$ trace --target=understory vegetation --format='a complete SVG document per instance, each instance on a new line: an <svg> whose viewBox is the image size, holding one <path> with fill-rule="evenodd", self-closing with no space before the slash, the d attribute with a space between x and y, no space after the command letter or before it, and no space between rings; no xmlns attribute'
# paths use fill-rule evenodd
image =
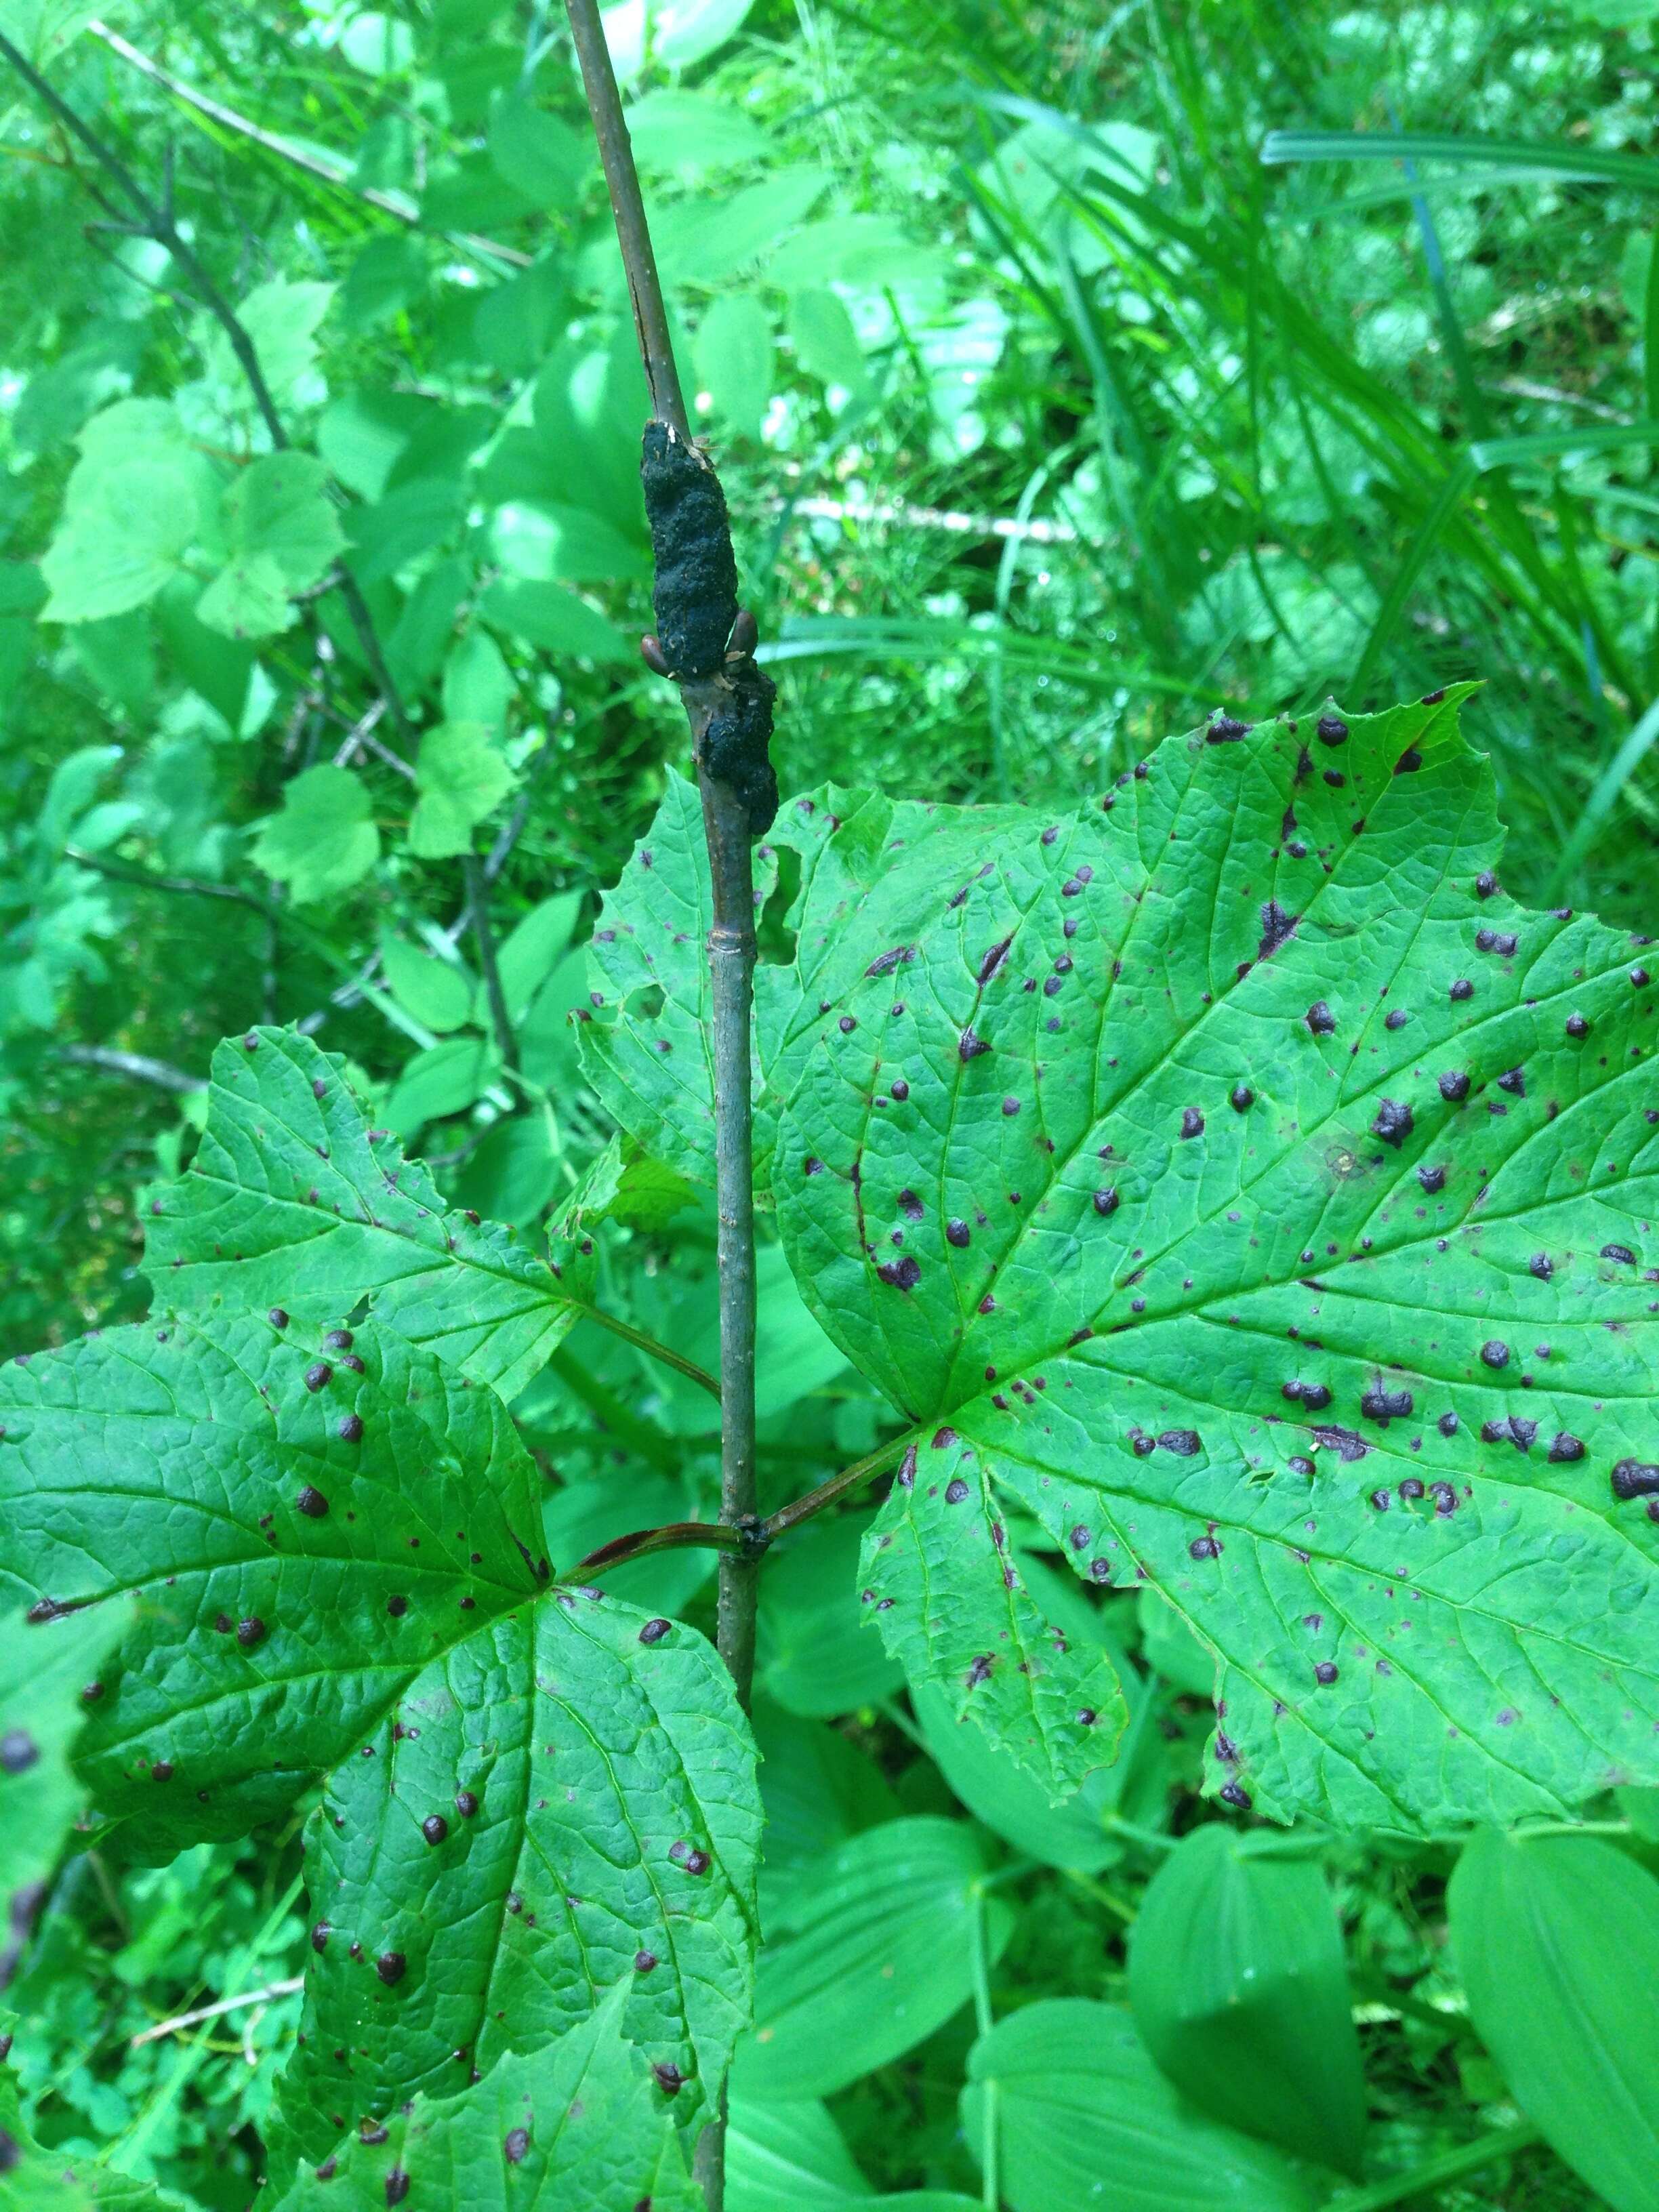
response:
<svg viewBox="0 0 1659 2212"><path fill-rule="evenodd" d="M1431 1674L1401 1751L1282 1753L1283 1699L1253 1617L1218 1685L1214 1624L1091 1554L1103 1518L1073 1528L1030 1476L994 1530L1121 1747L1079 1790L1075 1752L1010 1756L951 1690L877 1577L937 1404L1010 1411L993 1356L969 1389L932 1335L930 1183L890 1200L895 1247L871 1272L902 1320L836 1276L835 1114L811 1086L909 994L918 1068L988 1048L920 1010L937 942L904 902L975 883L980 989L1038 914L1037 1018L1088 983L1081 913L1145 826L1146 884L1219 778L1284 771L1291 809L1262 831L1310 872L1376 853L1344 955L1357 975L1443 843L1477 986L1427 928L1401 957L1403 1018L1483 996L1520 1050L1481 1073L1465 1140L1368 1092L1365 1126L1419 1211L1558 1090L1581 1103L1640 1077L1654 1046L1649 933L1659 933L1659 0L676 0L606 12L689 395L729 502L785 809L757 849L761 1188L757 1410L766 1516L867 1456L885 1482L779 1534L759 1583L760 2030L732 2075L726 2212L1659 2207L1659 2100L1616 2054L1651 2039L1638 1994L1659 1966L1659 1780L1619 1735L1647 1686L1588 1663L1528 1732L1510 1705L1511 1615L1483 1614L1480 1726ZM539 1528L523 1553L526 1603L634 1531L716 1518L720 1413L705 1384L720 1364L708 1085L696 1073L708 915L685 719L637 641L653 626L639 430L647 410L622 266L562 8L0 0L0 1483L55 1401L49 1353L143 1322L133 1368L170 1393L167 1332L301 1409L361 1372L370 1422L452 1385ZM68 1768L76 1696L111 1650L100 1613L58 1671L33 1628L47 1542L100 1557L85 1520L0 1541L0 2007L12 2018L0 2143L13 2130L76 2166L78 2202L139 2181L205 2212L241 2212L286 2141L292 2181L337 2118L327 2110L307 1972L343 1968L314 1861L343 1782L321 1756L291 1802L249 1788L246 1832ZM1617 1201L1578 1194L1590 1304L1531 1344L1564 1261L1529 1260L1524 1187L1514 1272L1531 1287L1461 1308L1472 1373L1508 1365L1508 1401L1470 1389L1460 1449L1516 1492L1570 1483L1578 1433L1521 1406L1577 1355L1597 1512L1659 1491L1650 1289L1659 1261L1632 1144ZM249 1278L232 1282L216 1206L363 1200L364 1218L512 1273L558 1309L486 1356L371 1247L247 1228ZM1170 1187L1346 1009L1296 910L1247 900L1240 994L1283 1022L1204 1108L1170 1091ZM1456 1412L1357 1399L1381 1433L1317 1430L1327 1464L1389 1455L1357 1510L1427 1543L1464 1509L1436 1458ZM629 1666L694 1664L713 1632L716 1552L689 1544L600 1575ZM1182 1349L1262 1420L1312 1418L1331 1393L1287 1287L1271 1367ZM1115 1163L1071 1177L1084 1225L1197 1273L1210 1248ZM1314 1291L1358 1163L1278 1161L1270 1229ZM1217 886L1182 879L1170 966L1234 962ZM1403 1361L1443 1316L1431 1261L1353 1360ZM1174 1487L1201 1447L1175 1421L1133 1438ZM987 1085L1008 1127L1043 1109L1025 1065ZM682 2122L704 2093L670 2061L649 2094ZM1646 1579L1607 1568L1609 1619L1654 1603ZM1200 1517L1170 1539L1177 1562L1220 1550ZM268 1624L223 1615L220 1649L261 1644Z"/></svg>

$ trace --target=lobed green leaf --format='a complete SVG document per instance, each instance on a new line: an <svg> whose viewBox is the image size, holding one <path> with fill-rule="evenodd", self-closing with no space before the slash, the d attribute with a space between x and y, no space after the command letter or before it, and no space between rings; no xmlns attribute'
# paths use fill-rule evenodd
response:
<svg viewBox="0 0 1659 2212"><path fill-rule="evenodd" d="M8 1530L7 1582L49 1614L133 1591L138 1623L102 1669L76 1764L98 1806L159 1858L204 1837L241 1835L323 1784L308 1832L307 1879L316 1915L302 2042L283 2085L283 2113L301 2149L319 2155L354 2117L380 2117L415 2090L454 2084L457 2069L544 2045L581 2021L607 1990L627 1989L627 2029L653 2063L684 2078L683 2113L695 2115L748 2014L759 1817L751 1741L721 1662L701 1637L590 1591L558 1588L539 1553L540 1480L499 1398L389 1332L208 1313L111 1333L0 1371L0 1486Z"/></svg>
<svg viewBox="0 0 1659 2212"><path fill-rule="evenodd" d="M562 1244L544 1261L504 1229L447 1206L422 1163L406 1160L388 1131L371 1129L338 1061L294 1031L258 1029L220 1046L214 1055L207 1126L189 1172L149 1201L146 1267L167 1302L176 1308L281 1308L297 1318L320 1319L348 1311L360 1299L397 1332L512 1398L540 1368L588 1304L586 1256L579 1245Z"/></svg>

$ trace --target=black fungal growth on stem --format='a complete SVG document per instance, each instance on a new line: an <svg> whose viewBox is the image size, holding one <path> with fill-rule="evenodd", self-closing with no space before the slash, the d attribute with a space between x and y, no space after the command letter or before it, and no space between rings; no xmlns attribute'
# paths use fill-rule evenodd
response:
<svg viewBox="0 0 1659 2212"><path fill-rule="evenodd" d="M660 421L647 422L643 435L641 481L655 563L654 607L658 642L669 672L679 678L707 676L720 668L737 614L737 575L726 502L715 471L699 451Z"/></svg>
<svg viewBox="0 0 1659 2212"><path fill-rule="evenodd" d="M769 755L776 690L770 678L745 655L727 660L726 672L732 691L732 703L717 710L708 724L700 749L702 764L711 777L731 786L746 807L750 836L763 836L775 818L779 799L777 778Z"/></svg>

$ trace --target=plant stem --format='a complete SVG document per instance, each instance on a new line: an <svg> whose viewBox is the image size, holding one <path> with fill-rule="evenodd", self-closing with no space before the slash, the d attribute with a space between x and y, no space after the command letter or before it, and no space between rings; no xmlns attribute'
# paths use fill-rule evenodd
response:
<svg viewBox="0 0 1659 2212"><path fill-rule="evenodd" d="M689 442L690 436L647 216L597 0L567 0L568 15L612 209L653 416Z"/></svg>
<svg viewBox="0 0 1659 2212"><path fill-rule="evenodd" d="M1382 2212L1457 2180L1506 2155L1528 2148L1540 2140L1540 2131L1528 2121L1490 2133L1405 2173L1328 2200L1322 2212Z"/></svg>
<svg viewBox="0 0 1659 2212"><path fill-rule="evenodd" d="M973 1895L969 1926L969 1956L977 2033L981 2040L990 2033L995 2023L990 1991L986 1895L981 1888ZM982 2173L981 2203L988 2212L997 2212L1000 2203L999 2169L999 2086L993 2077L983 2081L982 2129L980 2152Z"/></svg>
<svg viewBox="0 0 1659 2212"><path fill-rule="evenodd" d="M488 883L483 861L470 851L463 859L462 872L470 921L495 1037L503 1066L515 1079L521 1074L519 1049L500 975L489 902Z"/></svg>
<svg viewBox="0 0 1659 2212"><path fill-rule="evenodd" d="M717 1241L721 1358L721 1523L744 1538L739 1550L721 1553L716 1643L746 1709L752 1683L760 1546L747 1540L757 1530L754 1392L756 1290L750 1091L752 980L756 956L752 868L747 803L732 787L709 777L701 763L702 741L714 709L726 692L715 676L682 680L679 688L695 746L711 873L714 916L709 943L715 1071ZM689 444L690 434L640 185L596 0L567 0L567 10L609 191L653 417ZM710 2212L724 2212L724 2094L697 2143L696 2172Z"/></svg>

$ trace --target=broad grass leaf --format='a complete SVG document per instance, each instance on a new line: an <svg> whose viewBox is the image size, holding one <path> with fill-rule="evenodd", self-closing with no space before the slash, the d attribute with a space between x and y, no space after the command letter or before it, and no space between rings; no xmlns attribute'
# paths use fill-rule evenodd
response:
<svg viewBox="0 0 1659 2212"><path fill-rule="evenodd" d="M989 1954L999 1957L1012 1929L1012 1916L999 1899L982 1905L977 1892L988 1870L974 1832L966 1823L921 1816L866 1830L821 1862L811 1877L795 1883L787 1926L769 1929L757 1987L754 2032L740 2048L733 2074L733 2097L799 2099L828 2095L915 2046L951 2018L969 1998L971 1917L983 1909Z"/></svg>
<svg viewBox="0 0 1659 2212"><path fill-rule="evenodd" d="M890 1784L871 1756L838 1729L786 1712L762 1695L756 1702L751 1719L762 1760L762 1790L766 1818L766 1876L770 1880L800 1870L864 1830L896 1818L900 1806Z"/></svg>
<svg viewBox="0 0 1659 2212"><path fill-rule="evenodd" d="M558 1587L538 1552L541 1479L499 1398L372 1324L343 1330L211 1313L111 1332L0 1374L1 1464L12 1586L58 1607L143 1588L142 1617L104 1668L76 1764L99 1808L126 1823L136 1849L161 1858L201 1838L240 1835L322 1785L307 1830L307 1881L314 1917L302 2041L283 2081L283 2113L302 2152L321 2155L351 2118L454 2084L457 2049L481 2069L575 2027L611 1988L627 1990L626 2030L651 2061L683 2073L687 2117L723 2068L748 2007L759 1815L750 1737L720 1661L702 1638L593 1592Z"/></svg>
<svg viewBox="0 0 1659 2212"><path fill-rule="evenodd" d="M411 2212L452 2212L458 2203L547 2203L562 2212L615 2212L644 2202L665 2212L702 2205L701 2192L693 2193L674 2132L672 2112L641 2055L624 2039L620 1987L588 2018L542 2051L501 2060L483 2081L447 2097L422 2094L389 2118L380 2141L350 2140L279 2199L283 2212L383 2212L388 2204L408 2203Z"/></svg>
<svg viewBox="0 0 1659 2212"><path fill-rule="evenodd" d="M319 1322L364 1301L378 1319L511 1399L532 1379L589 1304L581 1256L560 1245L545 1261L497 1226L447 1209L422 1164L404 1158L386 1129L371 1129L337 1060L293 1031L260 1030L218 1048L213 1060L207 1125L189 1172L148 1200L146 1267L164 1298L175 1308L278 1310Z"/></svg>
<svg viewBox="0 0 1659 2212"><path fill-rule="evenodd" d="M344 769L326 762L301 772L283 786L282 810L267 820L252 848L252 859L267 874L289 885L297 902L310 903L340 895L357 884L374 865L380 854L380 834L372 818L369 795L361 780Z"/></svg>
<svg viewBox="0 0 1659 2212"><path fill-rule="evenodd" d="M1217 2124L1181 2100L1147 2057L1127 2010L1079 1999L1043 1999L1004 2019L973 2047L962 2103L964 2135L972 2147L983 2142L983 2085L997 2085L1001 2188L1014 2212L1056 2212L1056 2207L1086 2204L1100 2212L1144 2212L1153 2204L1171 2212L1306 2212L1317 2194L1279 2154Z"/></svg>
<svg viewBox="0 0 1659 2212"><path fill-rule="evenodd" d="M726 2201L730 2212L842 2212L849 2202L870 2203L872 2188L849 2153L827 2107L818 2100L733 2100L726 2140Z"/></svg>
<svg viewBox="0 0 1659 2212"><path fill-rule="evenodd" d="M1136 2027L1163 2072L1211 2117L1351 2176L1358 2173L1365 2124L1365 2088L1340 1929L1329 1886L1316 1856L1288 1856L1278 1842L1269 1852L1218 1822L1190 1832L1158 1869L1130 1933L1128 1992Z"/></svg>
<svg viewBox="0 0 1659 2212"><path fill-rule="evenodd" d="M1465 1846L1449 1888L1450 1932L1474 2021L1517 2101L1557 2153L1616 2212L1654 2212L1659 2206L1659 2087L1648 2059L1654 1988L1659 1984L1659 1884L1644 1867L1608 1844L1590 1836L1505 1834L1484 1829Z"/></svg>
<svg viewBox="0 0 1659 2212"><path fill-rule="evenodd" d="M1569 1808L1610 1783L1659 1779L1659 1534L1645 1504L1659 1481L1650 1413L1659 1110L1655 955L1587 917L1525 914L1502 891L1490 770L1458 734L1456 693L1379 716L1215 726L1165 744L1132 779L1068 817L838 799L833 835L804 837L796 971L769 970L761 1001L773 1196L784 1244L809 1302L856 1365L913 1420L924 1476L883 1510L935 1544L942 1500L975 1523L998 1492L1036 1515L1084 1577L1122 1588L1151 1584L1218 1655L1210 1785L1238 1806L1405 1830ZM993 1544L963 1541L984 1607L997 1571Z"/></svg>

